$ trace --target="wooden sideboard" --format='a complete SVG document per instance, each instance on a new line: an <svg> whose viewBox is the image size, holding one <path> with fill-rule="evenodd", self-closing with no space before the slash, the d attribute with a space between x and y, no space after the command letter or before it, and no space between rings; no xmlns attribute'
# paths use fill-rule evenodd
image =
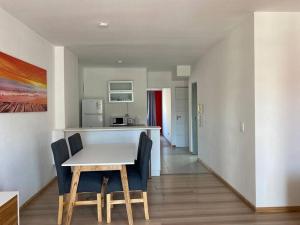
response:
<svg viewBox="0 0 300 225"><path fill-rule="evenodd" d="M18 192L0 192L0 224L3 225L18 225L19 223L19 216L18 197Z"/></svg>

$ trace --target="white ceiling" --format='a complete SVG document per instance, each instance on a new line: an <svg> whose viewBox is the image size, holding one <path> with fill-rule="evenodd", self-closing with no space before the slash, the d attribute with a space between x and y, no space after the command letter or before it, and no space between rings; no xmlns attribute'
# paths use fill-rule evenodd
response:
<svg viewBox="0 0 300 225"><path fill-rule="evenodd" d="M0 0L0 6L54 44L67 46L77 54L83 63L110 65L116 66L116 61L121 58L124 62L123 66L146 66L153 69L164 69L171 68L178 64L193 64L211 46L223 37L226 33L254 11L295 11L300 10L300 0ZM109 29L102 29L97 26L99 20L109 22Z"/></svg>

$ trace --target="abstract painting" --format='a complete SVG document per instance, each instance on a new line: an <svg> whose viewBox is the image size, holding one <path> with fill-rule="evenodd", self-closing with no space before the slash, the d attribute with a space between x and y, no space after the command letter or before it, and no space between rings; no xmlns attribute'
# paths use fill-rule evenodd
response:
<svg viewBox="0 0 300 225"><path fill-rule="evenodd" d="M17 112L42 112L47 111L47 71L43 69L18 59L8 55L0 51L0 113Z"/></svg>

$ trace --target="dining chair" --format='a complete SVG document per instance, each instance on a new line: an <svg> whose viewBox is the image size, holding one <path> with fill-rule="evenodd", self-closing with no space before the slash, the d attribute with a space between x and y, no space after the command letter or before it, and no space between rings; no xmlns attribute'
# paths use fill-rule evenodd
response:
<svg viewBox="0 0 300 225"><path fill-rule="evenodd" d="M59 200L58 219L58 225L62 224L63 211L64 205L68 203L64 201L64 195L68 194L70 191L72 179L72 173L70 167L63 167L62 165L65 161L69 159L69 155L67 143L65 139L61 139L51 144L52 152L53 152L54 160L56 168L58 181ZM101 193L102 177L100 173L81 173L78 186L77 193L96 193L97 197L97 200L81 201L76 201L74 206L87 205L97 205L98 223L102 222L102 213L101 202L102 204ZM77 197L78 200L78 194Z"/></svg>
<svg viewBox="0 0 300 225"><path fill-rule="evenodd" d="M83 149L83 146L81 137L79 133L76 133L68 137L68 140L70 148L71 154L72 156L76 154L78 152Z"/></svg>
<svg viewBox="0 0 300 225"><path fill-rule="evenodd" d="M147 135L142 139L142 143L140 152L140 156L135 167L127 167L127 172L129 188L130 192L137 192L142 196L139 198L135 198L131 199L131 203L143 203L144 207L145 219L149 220L148 202L147 191L147 186L149 170L149 164L151 155L152 141ZM114 200L113 198L116 192L121 192L123 191L120 174L119 172L113 172L109 179L107 187L106 204L107 202L107 223L111 223L111 210L114 205L121 204L125 204L125 200Z"/></svg>
<svg viewBox="0 0 300 225"><path fill-rule="evenodd" d="M139 160L140 162L141 153L141 149L143 148L144 138L148 137L147 136L147 135L144 131L140 133L138 148L137 153L137 159L135 161L134 165L127 165L127 169L129 169L131 167L136 167L138 163Z"/></svg>

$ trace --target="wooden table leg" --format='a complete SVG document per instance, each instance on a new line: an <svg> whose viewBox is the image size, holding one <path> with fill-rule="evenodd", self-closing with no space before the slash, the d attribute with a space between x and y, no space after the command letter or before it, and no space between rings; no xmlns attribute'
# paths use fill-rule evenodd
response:
<svg viewBox="0 0 300 225"><path fill-rule="evenodd" d="M73 173L72 181L71 186L70 193L70 197L67 210L66 220L65 225L70 225L71 223L72 216L73 210L74 205L76 200L77 191L80 175L80 167L75 167Z"/></svg>
<svg viewBox="0 0 300 225"><path fill-rule="evenodd" d="M127 175L126 166L124 165L123 164L120 172L121 174L121 179L123 188L124 196L126 207L128 218L129 225L133 225L133 220L132 209L130 200L130 196L128 183L128 179Z"/></svg>

